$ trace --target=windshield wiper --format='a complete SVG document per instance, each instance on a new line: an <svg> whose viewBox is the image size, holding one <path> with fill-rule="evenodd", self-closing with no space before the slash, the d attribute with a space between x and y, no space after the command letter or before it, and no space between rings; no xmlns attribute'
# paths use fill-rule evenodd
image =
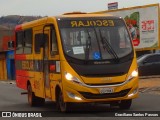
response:
<svg viewBox="0 0 160 120"><path fill-rule="evenodd" d="M86 41L86 47L85 56L85 60L88 61L89 57L89 52L91 44L91 37L88 30L87 31L88 35L88 39Z"/></svg>
<svg viewBox="0 0 160 120"><path fill-rule="evenodd" d="M117 62L119 62L119 58L115 51L110 44L107 39L108 38L106 38L103 36L102 35L100 28L99 30L101 39L102 45L103 43L103 48L107 50L109 54L113 56Z"/></svg>

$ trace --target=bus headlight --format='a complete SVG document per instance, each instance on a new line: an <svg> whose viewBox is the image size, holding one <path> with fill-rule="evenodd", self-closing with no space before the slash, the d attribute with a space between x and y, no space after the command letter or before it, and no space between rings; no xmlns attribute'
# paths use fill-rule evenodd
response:
<svg viewBox="0 0 160 120"><path fill-rule="evenodd" d="M70 98L71 98L79 101L83 99L82 98L78 96L77 97L74 93L68 92L67 93Z"/></svg>
<svg viewBox="0 0 160 120"><path fill-rule="evenodd" d="M83 84L78 78L67 72L65 72L65 76L66 80L71 81L75 83L80 84L80 85Z"/></svg>
<svg viewBox="0 0 160 120"><path fill-rule="evenodd" d="M138 69L137 69L133 71L132 72L130 76L129 76L127 80L132 80L130 79L134 78L138 76Z"/></svg>
<svg viewBox="0 0 160 120"><path fill-rule="evenodd" d="M138 92L138 88L136 88L132 93L128 95L128 97L132 97L134 95Z"/></svg>
<svg viewBox="0 0 160 120"><path fill-rule="evenodd" d="M138 75L138 70L134 70L131 74L132 77L137 77Z"/></svg>

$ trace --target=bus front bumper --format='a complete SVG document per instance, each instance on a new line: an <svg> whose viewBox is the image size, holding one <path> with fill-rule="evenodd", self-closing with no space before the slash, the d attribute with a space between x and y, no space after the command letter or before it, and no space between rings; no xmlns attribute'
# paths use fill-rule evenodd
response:
<svg viewBox="0 0 160 120"><path fill-rule="evenodd" d="M133 99L138 97L138 78L135 79L129 82L128 83L121 86L115 87L105 87L108 89L114 90L108 93L109 92L101 92L103 88L90 88L82 86L81 87L77 87L71 88L73 87L67 87L71 85L65 85L66 87L65 86L63 90L64 96L64 101L67 102L108 102L124 100L129 99ZM105 88L104 89L105 91Z"/></svg>

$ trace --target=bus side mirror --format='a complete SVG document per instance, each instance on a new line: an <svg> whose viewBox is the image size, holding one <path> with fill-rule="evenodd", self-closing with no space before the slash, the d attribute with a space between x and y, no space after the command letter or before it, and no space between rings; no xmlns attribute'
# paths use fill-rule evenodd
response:
<svg viewBox="0 0 160 120"><path fill-rule="evenodd" d="M39 54L39 53L43 52L44 44L44 43L43 39L36 39L35 42L35 53Z"/></svg>
<svg viewBox="0 0 160 120"><path fill-rule="evenodd" d="M9 41L8 44L8 49L14 49L14 41Z"/></svg>

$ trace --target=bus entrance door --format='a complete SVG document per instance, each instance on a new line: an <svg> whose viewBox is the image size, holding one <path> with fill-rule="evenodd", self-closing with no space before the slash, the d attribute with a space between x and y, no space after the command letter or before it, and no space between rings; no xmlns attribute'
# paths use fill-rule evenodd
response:
<svg viewBox="0 0 160 120"><path fill-rule="evenodd" d="M45 32L43 33L47 34L47 38L45 39L44 48L44 53L43 57L44 55L43 64L43 68L44 82L45 92L45 96L49 98L51 97L50 85L49 70L49 44L50 36L49 38L50 34L50 30L45 30Z"/></svg>

